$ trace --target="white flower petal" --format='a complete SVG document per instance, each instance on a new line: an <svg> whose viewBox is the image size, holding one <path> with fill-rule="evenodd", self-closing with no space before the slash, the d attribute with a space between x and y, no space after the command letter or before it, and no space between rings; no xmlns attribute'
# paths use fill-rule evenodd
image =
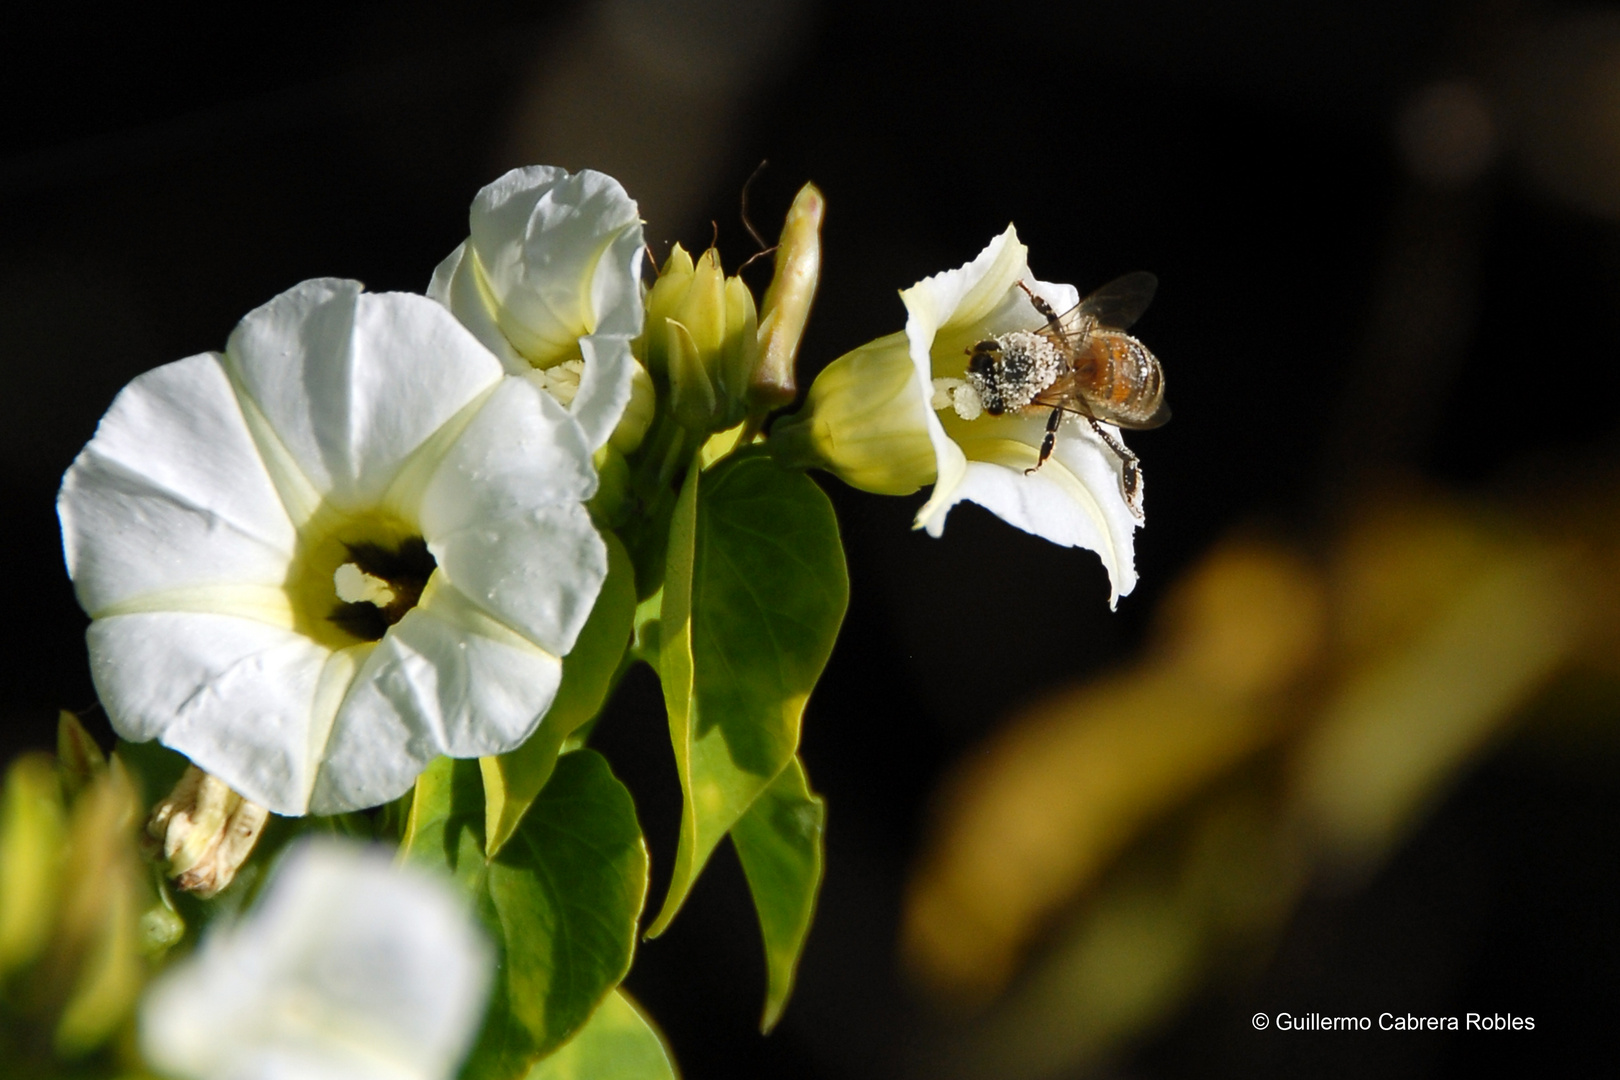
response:
<svg viewBox="0 0 1620 1080"><path fill-rule="evenodd" d="M472 600L535 643L560 657L570 651L606 576L606 549L580 502L595 492L596 480L577 426L569 422L556 402L525 379L508 379L479 411L444 458L421 499L420 521L429 547L447 579Z"/></svg>
<svg viewBox="0 0 1620 1080"><path fill-rule="evenodd" d="M1123 465L1082 420L1069 415L1061 425L1052 457L1035 473L1024 473L1036 464L1047 418L1043 416L980 416L970 421L929 408L927 423L936 458L937 480L929 498L917 515L915 526L941 536L949 509L963 500L978 503L1013 525L1056 543L1087 548L1098 553L1111 579L1111 607L1135 586L1134 531L1141 522L1126 502L1121 483ZM1079 301L1072 286L1035 281L1028 270L1026 251L1011 225L968 265L932 276L901 293L908 312L906 331L918 392L931 404L935 379L957 379L965 373L968 347L984 338L1039 325L1040 320L1018 283L1024 282L1058 311L1066 311Z"/></svg>
<svg viewBox="0 0 1620 1080"><path fill-rule="evenodd" d="M512 751L532 733L554 697L561 677L561 661L488 616L436 574L420 604L389 630L370 655L339 710L311 800L311 812L324 813L381 803L404 793L433 756L478 757Z"/></svg>
<svg viewBox="0 0 1620 1080"><path fill-rule="evenodd" d="M67 566L81 604L93 617L122 602L164 592L220 584L280 585L297 537L256 450L228 380L215 355L208 354L172 363L140 376L120 392L89 443L65 475L58 501Z"/></svg>
<svg viewBox="0 0 1620 1080"><path fill-rule="evenodd" d="M968 444L971 460L965 458L962 473L951 488L936 487L938 505L931 499L932 513L922 524L933 537L941 536L949 509L963 500L977 503L1018 528L1063 546L1080 547L1096 552L1110 575L1110 606L1134 588L1137 578L1134 566L1133 535L1137 522L1121 495L1109 498L1107 492L1119 490L1119 461L1080 420L1068 417L1051 458L1035 473L1024 472L1035 464L1045 421L1020 419L1030 429L1023 440L983 440Z"/></svg>
<svg viewBox="0 0 1620 1080"><path fill-rule="evenodd" d="M495 383L502 373L499 361L437 303L409 294L365 294L358 282L326 279L304 282L246 316L232 334L227 350L228 362L247 393L315 489L342 508L375 504L409 455L452 416Z"/></svg>
<svg viewBox="0 0 1620 1080"><path fill-rule="evenodd" d="M525 378L505 378L447 448L421 496L419 520L428 539L483 519L507 517L531 507L562 500L581 501L596 493L597 478L579 431L556 401Z"/></svg>
<svg viewBox="0 0 1620 1080"><path fill-rule="evenodd" d="M283 858L257 907L240 923L213 929L197 952L160 976L148 990L140 1013L141 1048L151 1064L168 1075L195 1080L448 1080L468 1050L479 1025L493 967L492 951L452 887L413 868L395 866L386 852L329 841L307 841Z"/></svg>
<svg viewBox="0 0 1620 1080"><path fill-rule="evenodd" d="M630 336L596 334L580 338L579 347L585 363L579 388L568 409L583 431L588 446L593 452L605 444L612 435L632 397L634 376L638 362L633 355Z"/></svg>
<svg viewBox="0 0 1620 1080"><path fill-rule="evenodd" d="M435 270L426 295L450 310L475 337L499 358L508 373L520 376L533 368L515 349L494 320L494 304L476 269L476 259L470 252L469 242L462 242Z"/></svg>
<svg viewBox="0 0 1620 1080"><path fill-rule="evenodd" d="M1118 456L1101 442L1082 419L1066 416L1063 427L1070 437L1060 437L1047 464L1041 467L1041 473L1055 464L1063 467L1054 478L1070 490L1071 499L1085 511L1087 522L1061 537L1054 535L1048 536L1053 542L1088 548L1098 553L1110 575L1112 593L1110 604L1133 591L1138 578L1134 563L1134 532L1142 523L1125 499L1122 483L1123 466ZM1137 468L1135 502L1139 510L1145 503L1145 482L1143 469ZM1122 441L1118 428L1103 425L1117 439ZM1101 527L1106 536L1094 537L1091 530Z"/></svg>
<svg viewBox="0 0 1620 1080"><path fill-rule="evenodd" d="M536 508L523 516L484 522L437 539L432 548L449 581L490 614L500 618L532 642L559 656L570 652L591 611L607 571L607 548L593 527L588 512L576 502Z"/></svg>
<svg viewBox="0 0 1620 1080"><path fill-rule="evenodd" d="M158 738L250 800L280 814L306 813L308 794L331 706L322 707L324 676L334 654L297 633L249 619L191 612L160 612L96 619L87 632L97 693L122 736L135 742Z"/></svg>

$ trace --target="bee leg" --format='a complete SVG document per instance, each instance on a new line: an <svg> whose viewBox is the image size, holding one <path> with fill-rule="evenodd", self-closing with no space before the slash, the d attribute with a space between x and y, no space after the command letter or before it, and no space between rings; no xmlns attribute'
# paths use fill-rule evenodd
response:
<svg viewBox="0 0 1620 1080"><path fill-rule="evenodd" d="M1059 316L1044 299L1035 294L1024 281L1020 280L1017 284L1019 288L1023 290L1038 313L1050 324L1058 324Z"/></svg>
<svg viewBox="0 0 1620 1080"><path fill-rule="evenodd" d="M1055 407L1047 423L1036 466L1025 470L1025 474L1029 475L1037 471L1044 462L1050 457L1055 445L1055 438L1064 410Z"/></svg>
<svg viewBox="0 0 1620 1080"><path fill-rule="evenodd" d="M1088 416L1086 418L1096 435L1120 458L1122 464L1121 485L1128 505L1140 518L1140 512L1136 510L1135 501L1139 486L1140 473L1138 457L1106 431L1095 418Z"/></svg>

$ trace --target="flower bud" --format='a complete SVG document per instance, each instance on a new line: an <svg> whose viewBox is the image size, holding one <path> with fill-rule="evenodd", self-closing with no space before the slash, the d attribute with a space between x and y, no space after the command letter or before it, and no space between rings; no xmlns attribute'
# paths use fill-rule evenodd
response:
<svg viewBox="0 0 1620 1080"><path fill-rule="evenodd" d="M903 332L875 340L833 361L812 383L803 410L773 425L768 442L776 461L788 468L824 468L854 487L877 494L906 495L936 479L935 455L927 428L927 406Z"/></svg>
<svg viewBox="0 0 1620 1080"><path fill-rule="evenodd" d="M760 359L751 379L749 394L753 407L761 414L791 403L796 396L795 359L819 280L821 256L820 232L826 201L813 183L802 186L787 214L775 256L774 273L762 304L758 332Z"/></svg>
<svg viewBox="0 0 1620 1080"><path fill-rule="evenodd" d="M751 293L739 277L725 277L717 251L712 248L695 261L677 244L647 299L647 321L641 351L650 374L668 384L672 412L683 426L695 431L719 431L738 423L745 414L748 383L758 362L757 313Z"/></svg>
<svg viewBox="0 0 1620 1080"><path fill-rule="evenodd" d="M150 837L162 841L162 853L178 887L206 899L226 888L252 851L268 818L268 810L239 796L222 781L190 765L172 792L154 808L146 829Z"/></svg>

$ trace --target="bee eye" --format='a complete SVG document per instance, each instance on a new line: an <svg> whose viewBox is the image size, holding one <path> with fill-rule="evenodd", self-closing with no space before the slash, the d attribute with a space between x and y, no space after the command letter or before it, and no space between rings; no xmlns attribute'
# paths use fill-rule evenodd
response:
<svg viewBox="0 0 1620 1080"><path fill-rule="evenodd" d="M994 367L994 360L988 351L994 349L994 343L982 343L976 346L968 365L968 371L980 375L986 374Z"/></svg>

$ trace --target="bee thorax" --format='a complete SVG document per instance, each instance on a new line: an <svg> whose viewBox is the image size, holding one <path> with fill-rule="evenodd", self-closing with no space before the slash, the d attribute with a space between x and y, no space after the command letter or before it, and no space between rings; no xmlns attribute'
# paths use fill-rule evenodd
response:
<svg viewBox="0 0 1620 1080"><path fill-rule="evenodd" d="M995 337L993 350L981 347L992 343L986 342L975 348L965 378L977 393L985 412L996 415L1028 406L1064 373L1066 362L1059 348L1041 334L1025 331L1015 331Z"/></svg>

